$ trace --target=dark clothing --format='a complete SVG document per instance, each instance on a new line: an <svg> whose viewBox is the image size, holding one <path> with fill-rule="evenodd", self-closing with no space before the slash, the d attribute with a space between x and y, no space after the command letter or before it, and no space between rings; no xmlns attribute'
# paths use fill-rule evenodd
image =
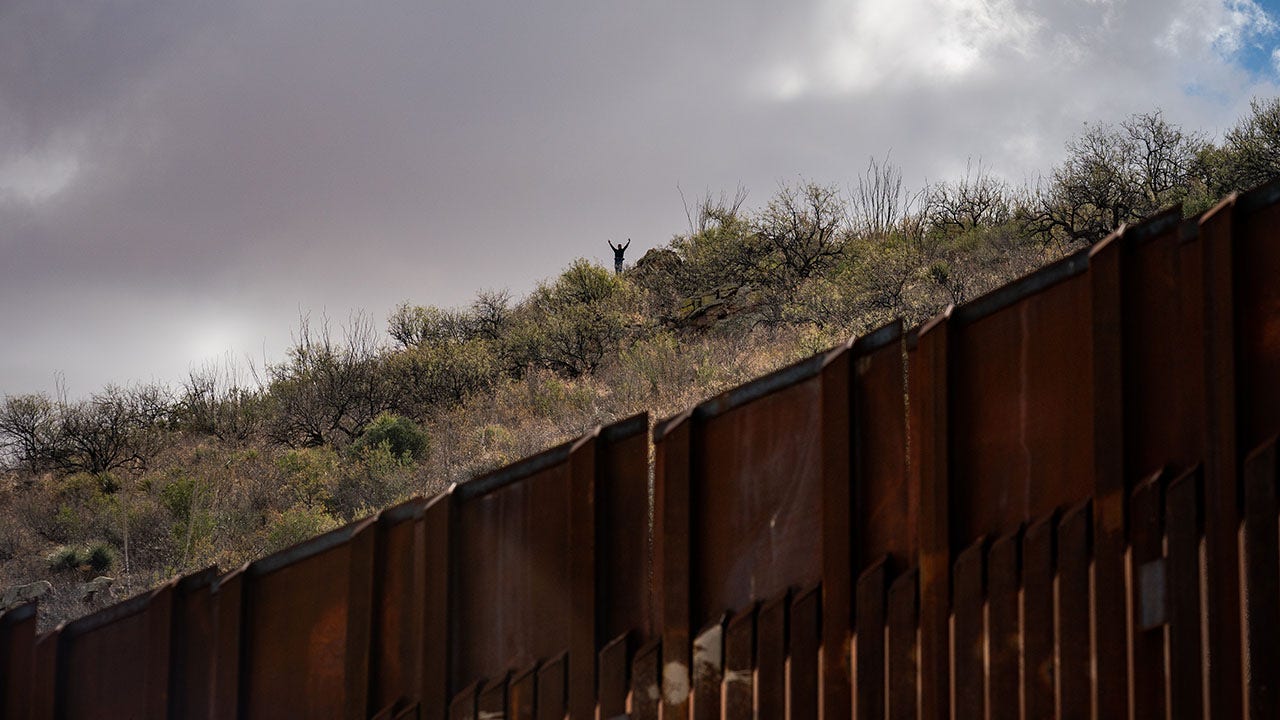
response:
<svg viewBox="0 0 1280 720"><path fill-rule="evenodd" d="M619 274L623 271L624 256L625 250L629 247L630 239L626 244L615 246L610 242L609 243L610 248L614 251L615 257L615 273Z"/></svg>

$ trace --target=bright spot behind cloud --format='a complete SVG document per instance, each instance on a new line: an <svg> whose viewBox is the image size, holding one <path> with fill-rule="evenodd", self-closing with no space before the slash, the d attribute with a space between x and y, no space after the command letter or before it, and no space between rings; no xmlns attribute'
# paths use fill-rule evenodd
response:
<svg viewBox="0 0 1280 720"><path fill-rule="evenodd" d="M79 173L80 167L76 157L69 155L55 155L51 156L23 155L0 166L0 199L9 196L28 203L38 203L52 198L70 186Z"/></svg>
<svg viewBox="0 0 1280 720"><path fill-rule="evenodd" d="M991 61L993 52L1023 54L1040 24L1040 19L1005 0L901 0L897 2L850 2L839 0L823 0L815 12L810 50L793 53L764 72L761 84L775 99L790 99L806 91L821 95L862 94L897 84L952 82L979 70Z"/></svg>

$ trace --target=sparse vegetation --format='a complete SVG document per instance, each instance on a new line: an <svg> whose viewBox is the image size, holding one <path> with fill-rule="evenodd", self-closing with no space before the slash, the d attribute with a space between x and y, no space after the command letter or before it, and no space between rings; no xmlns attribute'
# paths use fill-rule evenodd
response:
<svg viewBox="0 0 1280 720"><path fill-rule="evenodd" d="M107 388L80 402L34 394L4 397L0 410L0 588L47 578L56 588L44 626L101 606L71 600L72 587L103 571L115 574L114 598L143 590L171 576L214 564L228 569L410 496L432 493L644 408L661 416L900 316L912 324L1100 239L1114 227L1178 202L1188 214L1204 210L1225 193L1256 184L1280 171L1280 100L1259 101L1219 145L1169 123L1159 112L1136 115L1117 125L1091 124L1067 143L1068 158L1035 186L1015 188L975 161L963 177L910 191L888 156L873 160L848 188L803 180L783 185L757 209L748 206L746 193L705 195L686 206L690 227L619 275L581 258L519 300L504 291L483 291L463 309L402 304L389 317L385 333L368 316L356 315L335 331L325 319L302 318L285 361L264 368L240 367L230 361L194 372L178 389L149 385Z"/></svg>

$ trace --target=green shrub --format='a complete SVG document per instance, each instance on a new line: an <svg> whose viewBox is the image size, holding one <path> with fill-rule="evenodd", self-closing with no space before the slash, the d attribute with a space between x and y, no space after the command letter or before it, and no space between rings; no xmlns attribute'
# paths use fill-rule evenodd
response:
<svg viewBox="0 0 1280 720"><path fill-rule="evenodd" d="M47 563L51 571L58 572L74 570L83 564L82 557L80 550L72 546L60 546L47 556Z"/></svg>
<svg viewBox="0 0 1280 720"><path fill-rule="evenodd" d="M344 464L342 474L334 490L332 501L326 505L327 509L336 516L348 521L368 514L413 494L415 487L414 467L407 461L407 454L394 455L388 440L384 440L375 445L362 447Z"/></svg>
<svg viewBox="0 0 1280 720"><path fill-rule="evenodd" d="M288 498L283 504L298 502L310 505L316 505L330 500L331 488L336 481L339 458L335 452L328 447L289 449L276 462L277 467L282 474L279 490Z"/></svg>
<svg viewBox="0 0 1280 720"><path fill-rule="evenodd" d="M110 569L114 565L115 559L115 553L113 548L109 544L100 542L91 546L84 555L82 564L86 564L95 572L103 572Z"/></svg>
<svg viewBox="0 0 1280 720"><path fill-rule="evenodd" d="M353 445L353 450L357 456L381 445L385 445L393 457L405 464L425 459L429 448L429 441L426 431L410 419L390 413L382 413L373 420Z"/></svg>
<svg viewBox="0 0 1280 720"><path fill-rule="evenodd" d="M338 521L322 509L299 504L279 513L274 513L267 535L267 551L272 552L288 547L338 526Z"/></svg>

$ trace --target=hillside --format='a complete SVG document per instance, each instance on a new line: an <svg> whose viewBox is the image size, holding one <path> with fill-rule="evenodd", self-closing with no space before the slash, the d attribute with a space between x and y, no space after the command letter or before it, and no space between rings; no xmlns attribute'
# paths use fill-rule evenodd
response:
<svg viewBox="0 0 1280 720"><path fill-rule="evenodd" d="M0 590L48 580L40 611L45 628L146 589L176 574L211 565L231 568L407 497L431 493L642 409L660 417L898 317L912 324L1101 239L1114 228L1175 204L1188 216L1208 208L1221 196L1280 173L1280 101L1255 102L1254 111L1217 143L1167 123L1158 112L1134 116L1118 126L1093 125L1067 143L1068 159L1035 186L1014 187L977 164L963 177L910 192L889 160L874 160L848 190L806 180L783 186L761 207L748 207L745 193L706 195L686 204L689 228L618 274L579 259L524 298L486 290L464 308L424 307L405 302L381 325L358 313L336 329L325 319L302 318L286 362L264 368L226 363L194 372L181 387L109 387L80 403L35 394L5 397L0 417L7 469L0 484Z"/></svg>

